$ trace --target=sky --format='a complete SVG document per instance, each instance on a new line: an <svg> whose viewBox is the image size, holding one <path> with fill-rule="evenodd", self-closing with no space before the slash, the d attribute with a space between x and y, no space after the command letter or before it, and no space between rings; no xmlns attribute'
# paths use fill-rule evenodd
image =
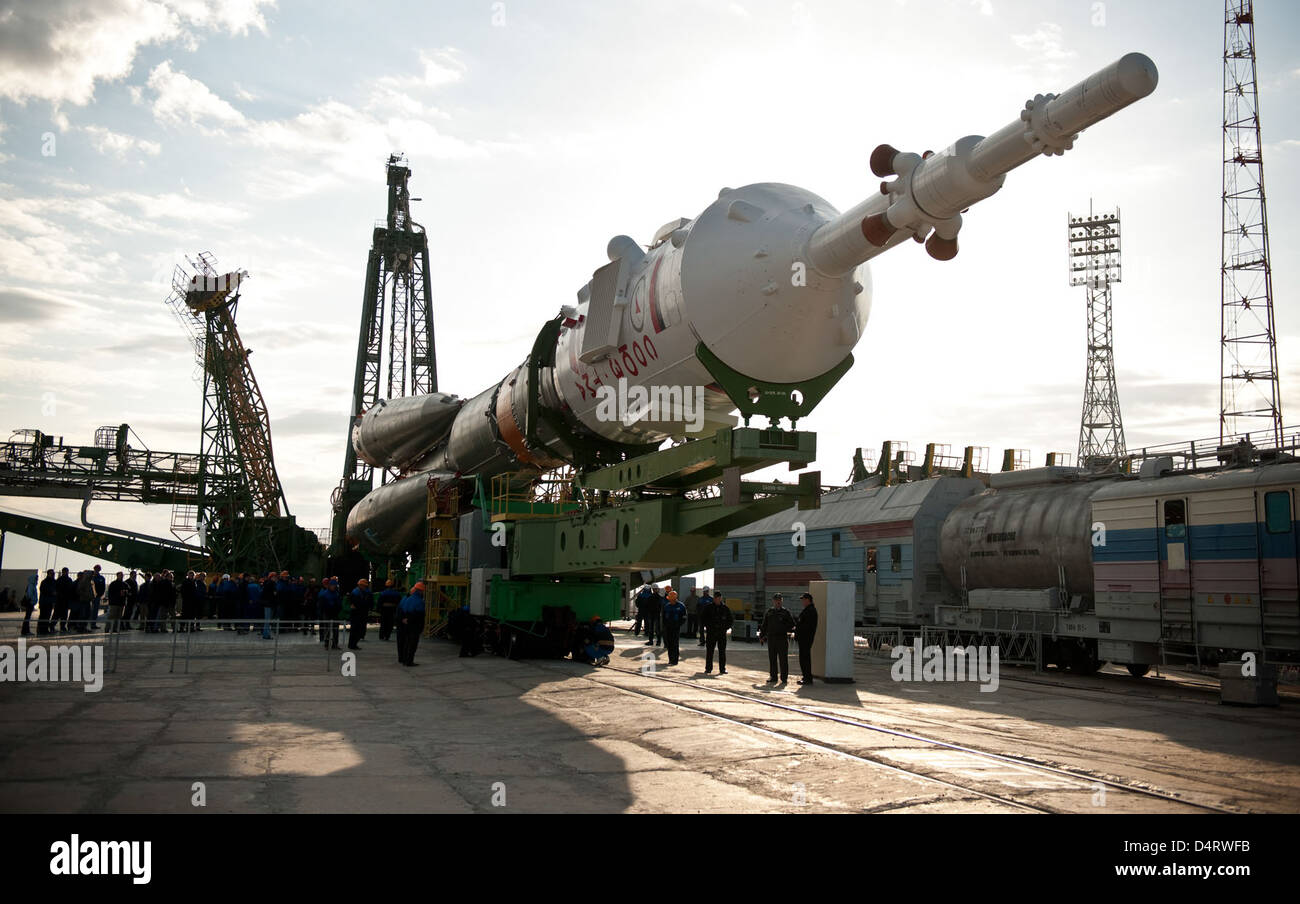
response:
<svg viewBox="0 0 1300 904"><path fill-rule="evenodd" d="M375 221L385 215L384 160L404 151L412 169L413 217L428 229L440 389L469 398L524 359L538 330L602 266L609 237L625 233L647 243L662 223L699 214L722 188L769 180L804 186L844 211L878 189L866 163L876 144L935 151L968 134L989 134L1016 118L1029 96L1062 90L1133 49L1153 57L1162 74L1155 94L1082 134L1069 154L1030 161L965 216L958 259L940 264L909 242L873 260L874 310L851 371L800 428L816 430L824 484L845 481L857 446L874 455L884 440L989 448L995 466L1004 448L1029 449L1034 463L1077 448L1085 361L1085 295L1067 284L1066 214L1119 206L1123 216L1124 276L1114 293L1115 353L1123 420L1130 448L1217 435L1223 7L1219 0L949 0L562 2L305 3L288 0L0 0L0 435L29 427L89 445L98 426L127 422L151 449L198 451L201 397L191 347L165 304L174 266L202 250L249 273L238 321L270 413L274 446L290 509L307 528L329 525L329 493L341 478L367 250ZM1300 7L1267 0L1257 4L1260 99L1284 415L1293 409L1300 362L1296 248L1300 237ZM167 508L95 503L90 519L166 535ZM90 561L10 536L4 566L85 565ZM77 503L6 497L0 507L76 523Z"/></svg>

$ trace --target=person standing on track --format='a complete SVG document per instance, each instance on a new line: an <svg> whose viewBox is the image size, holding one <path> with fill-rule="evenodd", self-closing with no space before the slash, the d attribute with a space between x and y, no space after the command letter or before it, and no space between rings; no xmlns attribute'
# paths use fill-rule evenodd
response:
<svg viewBox="0 0 1300 904"><path fill-rule="evenodd" d="M769 657L769 685L778 683L785 684L788 680L788 653L789 633L795 630L795 623L790 611L784 608L782 594L776 593L773 597L773 605L766 611L760 630L760 644L767 644Z"/></svg>

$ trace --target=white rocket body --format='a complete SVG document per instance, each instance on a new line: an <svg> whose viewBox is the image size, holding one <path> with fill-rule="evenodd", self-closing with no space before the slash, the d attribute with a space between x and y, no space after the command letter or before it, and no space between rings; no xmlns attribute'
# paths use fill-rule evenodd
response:
<svg viewBox="0 0 1300 904"><path fill-rule="evenodd" d="M540 367L533 387L527 360L497 384L465 402L443 394L390 400L365 413L353 433L357 455L374 466L405 469L411 476L372 491L348 515L348 536L370 552L392 556L413 546L420 536L426 475L488 476L510 470L546 470L572 460L568 451L577 437L595 437L633 447L729 424L734 405L695 353L701 342L730 369L762 382L795 383L820 376L843 362L863 335L871 307L871 281L866 261L910 237L924 242L931 255L943 261L956 254L962 211L999 190L1007 172L1041 154L1060 154L1071 147L1076 133L1154 91L1158 76L1151 60L1131 53L1058 97L1041 95L1028 102L1019 119L988 138L969 135L938 155L902 154L883 144L872 156L873 172L899 177L844 214L805 189L770 182L726 190L696 218L662 226L647 249L625 235L610 240L607 263L579 293L579 304L565 310L552 367ZM687 404L654 407L641 417L619 404L632 388L671 390L657 398L704 403L705 416ZM530 398L552 415L549 423L527 425Z"/></svg>

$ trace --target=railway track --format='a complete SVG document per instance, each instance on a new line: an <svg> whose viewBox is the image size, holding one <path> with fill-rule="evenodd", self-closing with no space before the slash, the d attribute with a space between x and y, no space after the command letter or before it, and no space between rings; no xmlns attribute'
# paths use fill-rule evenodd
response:
<svg viewBox="0 0 1300 904"><path fill-rule="evenodd" d="M1156 788L1078 770L1045 764L1025 757L996 753L910 732L729 689L678 678L611 665L578 677L586 681L805 747L890 771L1023 811L1048 814L1078 812L1086 806L1064 807L1033 798L1055 794L1088 795L1090 803L1103 788L1105 794L1131 795L1163 803L1162 811L1236 813L1242 811L1193 800ZM684 702L652 691L665 684L688 688L696 692L750 703L772 710L836 724L909 742L922 751L915 764L903 765L876 751L867 752L848 742L831 742L790 729L779 729L760 724L760 719L718 712L698 701ZM601 677L613 674L627 677L614 680ZM538 664L555 672L561 669Z"/></svg>

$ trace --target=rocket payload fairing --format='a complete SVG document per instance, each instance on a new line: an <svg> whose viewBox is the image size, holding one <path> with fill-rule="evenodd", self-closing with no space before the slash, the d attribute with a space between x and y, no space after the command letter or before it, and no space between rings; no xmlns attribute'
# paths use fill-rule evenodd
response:
<svg viewBox="0 0 1300 904"><path fill-rule="evenodd" d="M606 263L541 335L530 356L500 381L467 401L441 393L389 400L360 415L352 436L357 456L377 467L398 468L410 475L372 491L354 507L347 520L347 537L373 554L396 555L416 546L422 534L427 476L490 476L508 471L541 472L580 459L580 449L645 446L731 422L735 405L699 354L702 347L733 372L767 383L796 384L827 374L845 361L864 332L872 302L868 260L911 237L939 261L954 258L964 211L1000 190L1007 173L1038 155L1059 155L1070 149L1079 132L1153 92L1159 76L1152 60L1132 52L1059 95L1040 95L1027 102L1018 119L988 137L967 136L938 154L903 153L883 144L871 154L871 169L879 177L895 176L866 200L842 214L820 197L795 186L767 182L723 191L695 220L677 219L658 229L647 250L627 235L609 241ZM612 389L671 389L676 404L611 417L608 405Z"/></svg>

